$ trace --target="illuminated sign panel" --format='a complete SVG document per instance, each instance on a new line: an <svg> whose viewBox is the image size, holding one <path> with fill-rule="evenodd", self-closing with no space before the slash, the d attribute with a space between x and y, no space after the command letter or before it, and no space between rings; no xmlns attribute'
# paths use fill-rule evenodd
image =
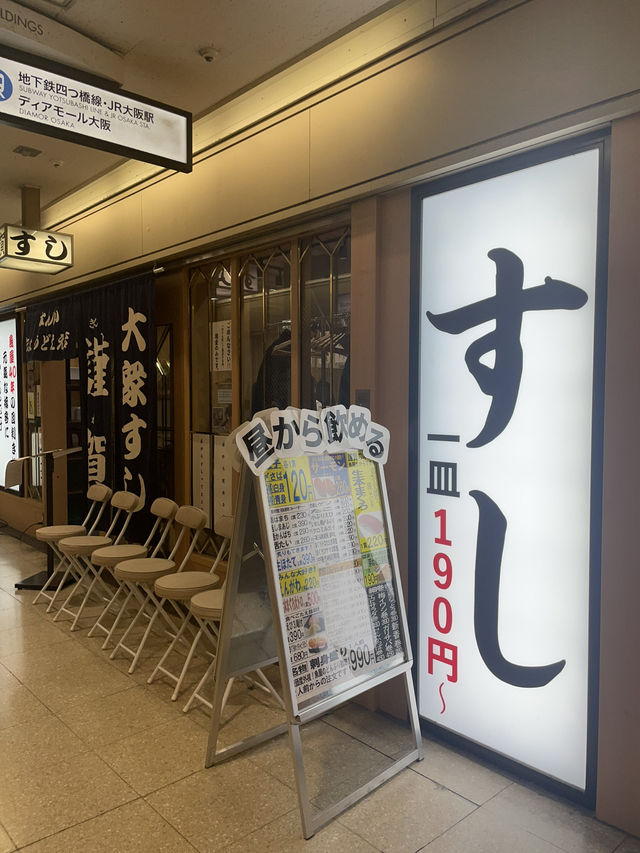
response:
<svg viewBox="0 0 640 853"><path fill-rule="evenodd" d="M419 403L418 614L418 700L421 717L579 790L585 790L587 767L592 430L598 186L600 151L594 148L421 198Z"/></svg>
<svg viewBox="0 0 640 853"><path fill-rule="evenodd" d="M9 124L137 159L188 172L192 169L191 133L191 114L118 89L104 88L97 80L70 69L40 60L3 47L0 54L0 119Z"/></svg>
<svg viewBox="0 0 640 853"><path fill-rule="evenodd" d="M73 265L73 235L50 231L41 231L5 224L0 229L0 267L33 272L56 273Z"/></svg>
<svg viewBox="0 0 640 853"><path fill-rule="evenodd" d="M20 437L18 401L19 397L18 376L18 351L16 333L16 322L15 317L0 321L0 481L4 486L6 465L11 459L20 457ZM20 487L14 487L15 491Z"/></svg>

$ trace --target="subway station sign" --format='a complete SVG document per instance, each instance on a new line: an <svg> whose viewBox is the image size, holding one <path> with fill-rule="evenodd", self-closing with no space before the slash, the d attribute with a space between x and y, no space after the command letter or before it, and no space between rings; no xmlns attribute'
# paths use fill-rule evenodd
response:
<svg viewBox="0 0 640 853"><path fill-rule="evenodd" d="M71 69L0 46L0 121L35 132L58 137L73 142L185 172L192 171L191 114L115 88L105 88L104 82Z"/></svg>
<svg viewBox="0 0 640 853"><path fill-rule="evenodd" d="M594 358L597 367L597 230L601 151L597 146L489 177L432 186L416 199L420 233L419 267L420 337L417 451L419 456L417 536L418 574L417 636L419 713L424 719L581 792L586 790L589 746L590 586L598 578L599 555L593 547L592 527L599 527L599 461L593 426L601 402L594 395Z"/></svg>

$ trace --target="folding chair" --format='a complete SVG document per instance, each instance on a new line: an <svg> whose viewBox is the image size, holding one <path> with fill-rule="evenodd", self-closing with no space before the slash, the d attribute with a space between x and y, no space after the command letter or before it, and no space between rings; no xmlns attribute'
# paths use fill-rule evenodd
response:
<svg viewBox="0 0 640 853"><path fill-rule="evenodd" d="M210 680L213 674L216 662L219 628L222 617L225 589L224 584L222 588L202 592L193 596L190 602L190 613L200 628L194 638L188 657L189 662L203 637L207 641L211 649L211 660L207 669L193 690L189 699L183 708L183 712L188 712L195 702L199 702L211 710L213 703L202 694L202 689ZM257 681L246 673L242 676L252 687L256 687L273 696L280 707L284 708L284 702L262 670L258 668L254 671L259 680ZM231 677L227 682L221 706L223 712L235 679Z"/></svg>
<svg viewBox="0 0 640 853"><path fill-rule="evenodd" d="M165 575L155 581L155 592L163 604L169 601L180 620L178 631L148 679L148 683L152 683L158 674L162 673L171 681L176 684L171 699L177 698L197 644L192 643L180 672L177 676L164 666L173 651L186 642L184 637L194 630L190 616L189 603L194 595L212 589L218 585L220 580L217 571L221 562L228 552L233 529L233 517L231 513L231 455L227 438L216 436L214 444L214 498L213 511L214 519L213 528L215 533L223 539L208 574L201 572L184 572Z"/></svg>
<svg viewBox="0 0 640 853"><path fill-rule="evenodd" d="M142 505L138 496L128 491L118 491L113 494L110 502L112 508L116 510L109 528L103 536L94 535L69 537L58 542L61 552L66 555L77 573L77 580L64 603L53 618L55 622L65 613L73 617L71 631L75 630L92 591L98 582L109 597L113 593L101 577L102 568L97 571L91 561L91 554L99 548L114 544L118 545L125 533L133 513L141 509ZM70 607L73 597L80 592L85 584L87 588L78 610L74 612ZM118 529L118 522L122 519L120 524Z"/></svg>
<svg viewBox="0 0 640 853"><path fill-rule="evenodd" d="M133 673L157 618L159 614L173 635L178 627L163 607L154 590L154 582L164 575L176 573L176 559L186 534L190 535L191 541L177 569L178 572L182 572L193 552L200 532L205 526L207 519L204 511L192 506L181 506L175 514L175 523L181 528L173 548L168 558L151 557L130 560L117 564L114 571L115 579L123 584L136 600L139 606L132 620L110 655L112 660L120 650L133 657L128 672ZM148 619L147 627L135 648L127 646L126 642L133 629L143 616Z"/></svg>
<svg viewBox="0 0 640 853"><path fill-rule="evenodd" d="M87 499L91 502L84 520L81 525L52 525L39 528L35 532L36 538L46 543L53 551L58 561L55 569L42 588L31 602L35 605L42 596L50 603L45 612L50 612L54 605L57 597L67 581L70 574L76 579L73 573L74 566L59 549L58 544L61 540L73 536L90 535L94 533L106 507L112 495L112 490L103 484L98 483L90 486L87 492ZM54 591L51 587L58 581Z"/></svg>
<svg viewBox="0 0 640 853"><path fill-rule="evenodd" d="M175 701L179 694L182 684L196 647L191 643L186 659L178 675L173 673L164 666L173 651L181 644L185 643L184 637L190 630L190 619L189 602L194 595L213 589L220 583L220 578L216 571L228 550L233 519L229 518L226 523L223 542L209 572L193 571L168 574L157 579L154 586L155 594L163 607L167 601L171 604L179 619L179 625L176 633L160 660L147 680L147 683L152 683L158 674L162 673L176 685L171 698ZM217 533L222 532L222 526L218 525Z"/></svg>
<svg viewBox="0 0 640 853"><path fill-rule="evenodd" d="M91 561L94 565L112 570L120 563L128 560L144 558L148 556L155 557L160 551L171 529L178 507L174 501L167 498L157 498L150 507L150 514L156 518L144 544L119 544L99 548L91 554ZM117 589L88 633L89 638L98 630L102 631L107 635L101 649L106 649L133 595L132 591L121 581L117 581ZM105 627L104 621L122 594L124 594L124 599L116 613L110 628Z"/></svg>

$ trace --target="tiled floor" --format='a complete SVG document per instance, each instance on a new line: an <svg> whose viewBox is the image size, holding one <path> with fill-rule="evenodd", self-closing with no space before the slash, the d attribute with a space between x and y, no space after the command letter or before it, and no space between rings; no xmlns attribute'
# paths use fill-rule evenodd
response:
<svg viewBox="0 0 640 853"><path fill-rule="evenodd" d="M88 638L86 628L70 635L68 622L54 623L42 605L32 606L33 592L16 592L13 583L44 566L44 556L4 534L0 538L0 853L26 849L35 853L130 853L147 850L154 853L288 851L371 853L375 851L449 853L640 853L640 841L601 823L580 810L527 787L435 743L425 741L425 760L408 768L345 813L307 842L302 839L290 754L285 736L271 741L215 768L203 769L209 719L201 709L183 715L166 682L146 683L153 659L159 657L156 643L133 676L126 675L128 660L111 660L100 648L101 640ZM318 808L363 783L408 747L409 734L402 726L349 704L302 729L310 796ZM241 686L234 688L225 716L224 741L230 743L251 732L269 727L282 718L267 698Z"/></svg>

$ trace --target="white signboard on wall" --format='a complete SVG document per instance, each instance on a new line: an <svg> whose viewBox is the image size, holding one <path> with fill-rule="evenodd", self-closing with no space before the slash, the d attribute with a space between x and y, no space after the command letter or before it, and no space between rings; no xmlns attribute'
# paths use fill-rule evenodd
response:
<svg viewBox="0 0 640 853"><path fill-rule="evenodd" d="M593 382L599 149L593 149L428 196L421 200L419 469L418 700L421 717L579 790L585 790L587 755L590 536Z"/></svg>
<svg viewBox="0 0 640 853"><path fill-rule="evenodd" d="M19 396L18 373L18 351L16 337L16 321L14 317L0 321L0 481L4 486L6 465L11 459L20 457L20 439L18 402ZM19 487L13 487L16 491Z"/></svg>

